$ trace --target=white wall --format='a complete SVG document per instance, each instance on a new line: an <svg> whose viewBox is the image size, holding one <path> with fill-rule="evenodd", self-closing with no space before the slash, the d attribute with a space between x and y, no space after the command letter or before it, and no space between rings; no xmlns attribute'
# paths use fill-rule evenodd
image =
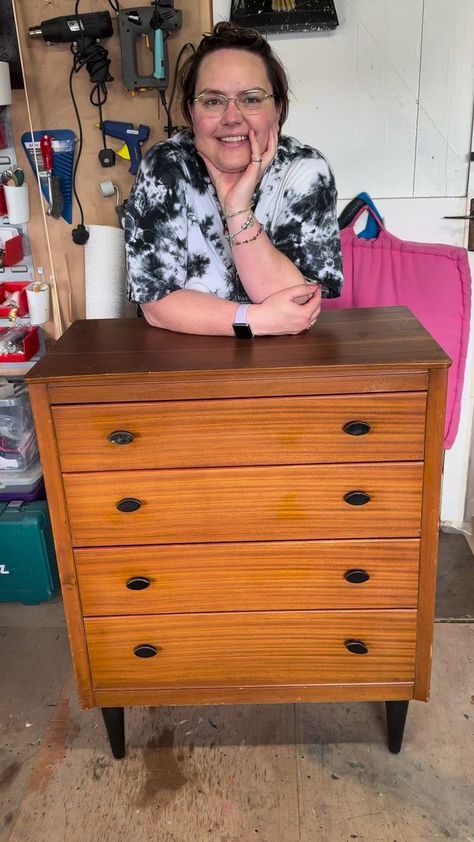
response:
<svg viewBox="0 0 474 842"><path fill-rule="evenodd" d="M364 189L375 197L465 196L468 172L474 90L474 2L470 0L370 0L336 0L340 27L325 33L293 33L267 36L287 69L293 91L290 115L284 131L320 149L329 157L336 173L340 198L349 199ZM229 18L230 0L214 0L214 20Z"/></svg>

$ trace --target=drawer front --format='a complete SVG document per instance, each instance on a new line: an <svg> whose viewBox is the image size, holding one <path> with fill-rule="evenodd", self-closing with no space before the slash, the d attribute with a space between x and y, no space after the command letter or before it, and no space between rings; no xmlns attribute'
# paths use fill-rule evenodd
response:
<svg viewBox="0 0 474 842"><path fill-rule="evenodd" d="M78 471L249 465L328 462L422 460L424 451L425 393L375 395L196 401L52 407L63 471ZM120 431L128 433L125 437L116 435ZM352 426L345 433L344 428L352 422Z"/></svg>
<svg viewBox="0 0 474 842"><path fill-rule="evenodd" d="M416 611L377 611L369 612L271 612L192 614L154 616L86 619L85 624L93 681L96 688L184 688L367 682L406 682L414 679ZM348 651L347 641L362 643L367 649L366 655Z"/></svg>
<svg viewBox="0 0 474 842"><path fill-rule="evenodd" d="M74 554L84 615L152 614L225 611L390 608L411 608L417 605L419 540L393 540L387 541L300 542L170 545L75 550Z"/></svg>
<svg viewBox="0 0 474 842"><path fill-rule="evenodd" d="M73 546L166 543L197 543L202 542L341 538L420 537L422 463L385 464L373 464L293 467L249 468L67 474L64 478ZM344 498L355 490L368 495L369 501L363 505L351 505ZM135 511L121 511L118 507L135 507Z"/></svg>

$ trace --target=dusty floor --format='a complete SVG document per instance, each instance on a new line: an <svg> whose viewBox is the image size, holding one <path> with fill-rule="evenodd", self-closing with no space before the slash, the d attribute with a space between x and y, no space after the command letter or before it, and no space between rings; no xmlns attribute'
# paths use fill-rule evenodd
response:
<svg viewBox="0 0 474 842"><path fill-rule="evenodd" d="M127 757L121 761L112 760L99 711L79 711L75 694L60 600L36 607L0 605L0 672L2 683L0 702L0 842L202 842L209 839L218 842L420 842L449 839L474 842L474 559L461 535L442 535L431 703L411 703L401 754L392 756L386 748L383 704L342 704L133 709L126 713Z"/></svg>

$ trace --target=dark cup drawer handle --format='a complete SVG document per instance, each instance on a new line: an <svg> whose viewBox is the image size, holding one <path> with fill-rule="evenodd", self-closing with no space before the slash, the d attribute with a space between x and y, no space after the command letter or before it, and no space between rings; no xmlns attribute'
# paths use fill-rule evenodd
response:
<svg viewBox="0 0 474 842"><path fill-rule="evenodd" d="M365 570L357 569L353 569L347 571L344 575L344 577L348 582L353 583L363 583L369 580L370 576Z"/></svg>
<svg viewBox="0 0 474 842"><path fill-rule="evenodd" d="M134 435L128 431L124 430L116 430L109 434L108 439L109 442L118 445L127 445L134 441Z"/></svg>
<svg viewBox="0 0 474 842"><path fill-rule="evenodd" d="M353 506L361 506L366 504L370 501L370 497L367 493L357 490L349 492L344 496L344 500L349 504Z"/></svg>
<svg viewBox="0 0 474 842"><path fill-rule="evenodd" d="M348 640L344 642L346 648L350 653L360 655L364 655L368 653L368 648L363 641L357 640Z"/></svg>
<svg viewBox="0 0 474 842"><path fill-rule="evenodd" d="M371 429L370 425L365 422L359 421L352 421L344 424L343 431L347 434L353 436L361 436L365 435L369 433Z"/></svg>
<svg viewBox="0 0 474 842"><path fill-rule="evenodd" d="M139 591L147 589L151 585L150 580L145 577L133 577L127 581L126 586L129 589L135 591Z"/></svg>
<svg viewBox="0 0 474 842"><path fill-rule="evenodd" d="M142 644L134 648L134 652L135 656L142 658L151 658L155 656L158 652L158 650L155 646L147 644Z"/></svg>
<svg viewBox="0 0 474 842"><path fill-rule="evenodd" d="M117 503L116 508L121 512L132 512L136 511L140 508L142 504L140 500L133 498L125 498Z"/></svg>

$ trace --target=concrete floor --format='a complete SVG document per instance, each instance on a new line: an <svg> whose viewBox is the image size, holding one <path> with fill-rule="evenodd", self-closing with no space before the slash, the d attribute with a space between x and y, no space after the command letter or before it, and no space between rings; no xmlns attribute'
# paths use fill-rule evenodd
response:
<svg viewBox="0 0 474 842"><path fill-rule="evenodd" d="M376 703L179 708L138 708L127 711L127 757L121 761L112 760L99 711L78 710L60 599L40 606L0 605L0 674L3 680L0 701L0 842L202 842L209 839L221 842L420 842L449 839L474 842L474 674L472 669L474 645L474 559L461 535L442 535L431 703L411 703L402 752L391 756L386 747L383 705Z"/></svg>
<svg viewBox="0 0 474 842"><path fill-rule="evenodd" d="M442 533L440 537L440 549L438 563L438 572L436 610L436 616L439 621L446 622L452 621L459 622L474 622L474 556L467 542L461 534Z"/></svg>

